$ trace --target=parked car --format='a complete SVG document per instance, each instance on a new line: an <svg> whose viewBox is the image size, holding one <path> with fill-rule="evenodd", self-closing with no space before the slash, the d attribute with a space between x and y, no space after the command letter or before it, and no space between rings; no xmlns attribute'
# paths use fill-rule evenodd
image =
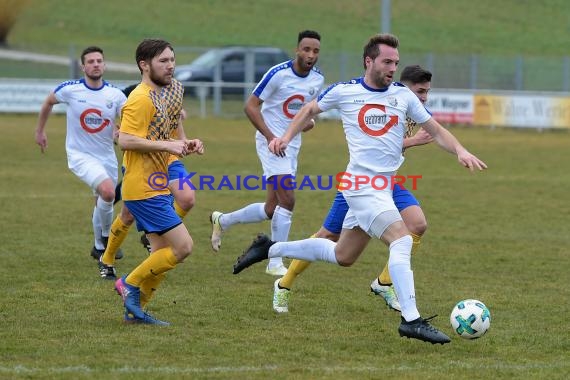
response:
<svg viewBox="0 0 570 380"><path fill-rule="evenodd" d="M185 84L185 94L197 95L198 88L187 82L214 82L217 67L220 66L221 81L226 82L246 83L246 54L253 54L253 82L258 82L266 71L273 66L279 63L289 60L289 56L284 50L273 47L251 46L230 46L226 47L216 48L207 51L198 57L191 64L177 66L174 77ZM222 93L226 94L231 93L243 93L243 87L222 87ZM205 93L210 94L212 88L206 88Z"/></svg>

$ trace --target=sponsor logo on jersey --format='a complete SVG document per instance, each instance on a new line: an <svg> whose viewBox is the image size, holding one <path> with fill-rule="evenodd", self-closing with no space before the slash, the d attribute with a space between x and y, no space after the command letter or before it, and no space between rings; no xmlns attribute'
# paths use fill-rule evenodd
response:
<svg viewBox="0 0 570 380"><path fill-rule="evenodd" d="M286 100L283 104L283 112L286 117L290 119L294 119L293 118L296 114L302 107L305 99L304 96L297 94L298 95L293 95Z"/></svg>
<svg viewBox="0 0 570 380"><path fill-rule="evenodd" d="M362 131L368 135L374 137L379 137L387 133L390 129L398 124L399 117L386 114L386 106L379 104L365 104L360 110L358 114L358 124Z"/></svg>
<svg viewBox="0 0 570 380"><path fill-rule="evenodd" d="M103 118L100 110L92 108L89 108L82 112L80 116L80 123L82 128L88 133L97 133L101 131L110 124L110 120Z"/></svg>

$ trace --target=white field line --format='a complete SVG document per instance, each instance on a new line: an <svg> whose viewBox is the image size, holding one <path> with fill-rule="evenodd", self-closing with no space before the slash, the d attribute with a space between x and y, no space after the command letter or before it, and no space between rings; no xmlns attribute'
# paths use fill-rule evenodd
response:
<svg viewBox="0 0 570 380"><path fill-rule="evenodd" d="M28 194L20 192L8 193L0 193L0 199L4 198L17 199L59 199L80 198L93 199L89 195L89 191L87 188L85 194L81 194L77 192L69 193L40 193Z"/></svg>
<svg viewBox="0 0 570 380"><path fill-rule="evenodd" d="M486 363L476 364L461 362L451 361L445 365L424 366L420 365L408 365L385 367L364 366L358 367L349 367L337 366L331 367L287 368L276 366L264 366L254 367L250 366L232 367L207 367L203 368L185 367L133 367L127 366L114 368L110 367L96 370L87 366L49 367L32 367L20 365L15 365L10 367L0 366L0 374L22 375L39 373L62 374L66 373L87 374L103 373L132 374L140 373L151 374L186 374L209 373L220 373L229 374L234 373L273 372L277 371L282 372L303 370L313 373L323 373L332 374L336 373L385 372L398 372L402 373L431 370L441 373L441 369L460 369L526 371L532 369L558 369L570 367L570 363L544 363L510 364L498 363L490 365Z"/></svg>

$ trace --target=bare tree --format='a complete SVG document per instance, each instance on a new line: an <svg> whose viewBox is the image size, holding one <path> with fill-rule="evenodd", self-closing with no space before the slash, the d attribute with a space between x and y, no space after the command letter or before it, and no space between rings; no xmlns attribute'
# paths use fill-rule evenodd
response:
<svg viewBox="0 0 570 380"><path fill-rule="evenodd" d="M21 12L28 4L28 0L0 0L0 46L7 46L7 38L9 34L16 22L18 17Z"/></svg>

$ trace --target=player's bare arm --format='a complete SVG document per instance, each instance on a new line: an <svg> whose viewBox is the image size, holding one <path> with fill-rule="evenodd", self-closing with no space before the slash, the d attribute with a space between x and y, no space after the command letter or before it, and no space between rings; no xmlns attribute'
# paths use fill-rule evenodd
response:
<svg viewBox="0 0 570 380"><path fill-rule="evenodd" d="M316 123L314 119L310 119L308 123L304 128L303 126L302 132L307 132L315 127Z"/></svg>
<svg viewBox="0 0 570 380"><path fill-rule="evenodd" d="M188 152L188 154L195 154L202 155L204 152L204 146L202 141L198 139L193 139L189 140L186 140Z"/></svg>
<svg viewBox="0 0 570 380"><path fill-rule="evenodd" d="M457 155L459 163L472 171L475 169L483 170L487 168L487 165L481 160L466 150L452 134L431 117L427 122L421 125L434 139L440 147L449 152Z"/></svg>
<svg viewBox="0 0 570 380"><path fill-rule="evenodd" d="M423 145L430 143L434 140L432 136L426 131L422 128L421 128L412 136L404 139L403 147L406 148Z"/></svg>
<svg viewBox="0 0 570 380"><path fill-rule="evenodd" d="M120 119L117 119L115 124L113 128L113 141L116 146L118 143L118 139L120 131Z"/></svg>
<svg viewBox="0 0 570 380"><path fill-rule="evenodd" d="M119 137L119 145L122 150L128 150L140 152L156 152L163 151L178 156L185 156L189 154L189 149L185 140L164 140L154 141L127 133L120 132Z"/></svg>
<svg viewBox="0 0 570 380"><path fill-rule="evenodd" d="M267 126L265 122L261 113L261 106L263 102L261 99L254 95L250 95L245 105L244 110L245 113L253 125L267 140L269 142L276 137Z"/></svg>
<svg viewBox="0 0 570 380"><path fill-rule="evenodd" d="M47 136L45 132L45 129L47 122L49 116L52 111L54 105L59 103L54 93L50 93L46 98L41 107L39 114L36 132L35 133L35 140L40 147L43 154L48 145Z"/></svg>
<svg viewBox="0 0 570 380"><path fill-rule="evenodd" d="M283 156L289 142L298 134L311 123L315 124L313 120L320 112L316 99L303 106L293 119L284 135L271 141L269 145L269 150L273 153L279 156Z"/></svg>
<svg viewBox="0 0 570 380"><path fill-rule="evenodd" d="M179 119L176 131L176 136L179 138L177 139L186 142L186 147L187 153L184 155L195 154L202 155L204 152L204 146L202 141L198 139L188 139L184 129L183 122L186 118L186 111L182 110Z"/></svg>

